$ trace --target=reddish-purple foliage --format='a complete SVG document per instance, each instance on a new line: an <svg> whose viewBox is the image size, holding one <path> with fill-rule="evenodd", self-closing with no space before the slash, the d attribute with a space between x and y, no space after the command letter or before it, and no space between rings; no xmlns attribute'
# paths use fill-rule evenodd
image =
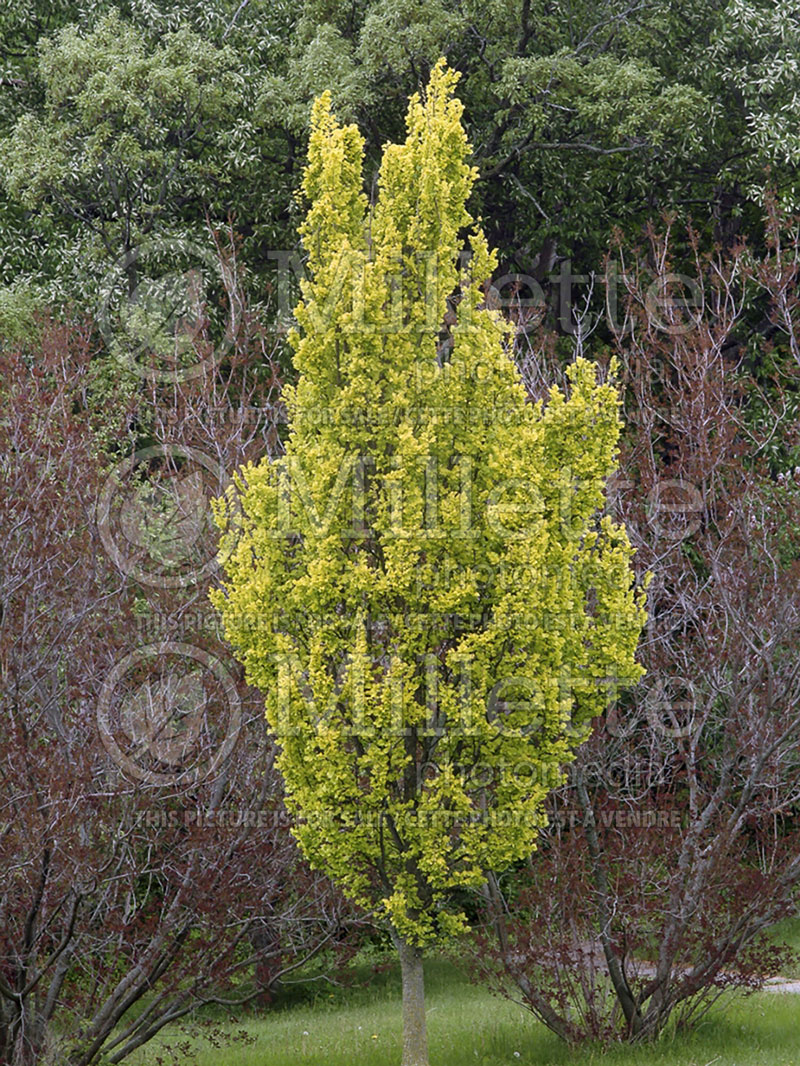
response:
<svg viewBox="0 0 800 1066"><path fill-rule="evenodd" d="M288 830L260 697L249 689L215 631L205 604L210 574L201 526L179 514L176 536L159 526L166 548L148 561L146 505L155 486L186 477L187 447L226 469L276 444L275 366L265 376L264 333L241 306L238 333L222 363L187 381L159 386L143 381L146 392L119 406L124 425L146 406L155 455L146 456L145 479L121 479L127 455L103 456L93 429L98 351L91 323L41 322L40 337L26 350L0 350L0 716L0 1062L26 1066L47 1058L77 1066L119 1061L158 1032L206 1002L233 1006L266 996L292 970L325 949L340 950L353 914L325 879L302 864ZM110 488L123 502L98 519L99 503ZM211 487L199 483L194 505L204 509ZM114 556L107 546L127 533L130 543ZM223 740L231 740L223 758L216 759Z"/></svg>
<svg viewBox="0 0 800 1066"><path fill-rule="evenodd" d="M800 388L797 358L800 320L794 282L800 257L797 229L771 209L767 251L758 261L743 248L704 255L690 230L680 270L692 278L691 302L673 264L674 235L650 231L646 249L625 254L620 243L625 298L613 333L624 391L626 435L611 504L629 527L639 574L650 571L649 620L640 650L648 674L634 690L619 696L551 800L551 822L528 869L487 890L487 926L478 938L477 966L495 985L515 995L563 1039L640 1040L656 1036L671 1019L682 1024L697 1019L726 988L756 989L786 961L786 951L771 945L763 931L795 909L800 873L800 613L800 485L795 471L774 476L763 457L776 434L791 445L799 428L790 408ZM746 371L747 324L759 297L767 302L766 320L777 348L763 350L780 370L767 386ZM553 378L554 342L544 334L523 344L528 380L542 383Z"/></svg>

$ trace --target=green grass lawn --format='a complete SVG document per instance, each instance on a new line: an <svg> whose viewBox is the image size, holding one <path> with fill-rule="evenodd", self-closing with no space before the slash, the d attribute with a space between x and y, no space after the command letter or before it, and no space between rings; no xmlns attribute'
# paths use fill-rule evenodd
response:
<svg viewBox="0 0 800 1066"><path fill-rule="evenodd" d="M503 1064L531 1064L551 1066L591 1063L604 1066L800 1066L800 997L765 993L735 998L717 1007L692 1035L668 1036L655 1046L615 1049L606 1053L592 1049L570 1050L521 1008L469 983L465 976L445 960L433 959L426 963L428 1022L432 1066L499 1066ZM250 1046L212 1048L198 1040L197 1066L398 1066L401 1017L399 974L394 970L371 973L368 983L345 989L320 985L314 999L247 1015L231 1027L246 1030L256 1041ZM139 1066L158 1063L158 1042L152 1043L134 1062ZM800 927L796 921L782 932L784 937L794 941Z"/></svg>
<svg viewBox="0 0 800 1066"><path fill-rule="evenodd" d="M800 979L800 916L784 920L769 929L769 937L776 943L785 943L791 946L798 955L798 960L785 968L781 975L791 979ZM800 1053L797 1060L800 1066Z"/></svg>

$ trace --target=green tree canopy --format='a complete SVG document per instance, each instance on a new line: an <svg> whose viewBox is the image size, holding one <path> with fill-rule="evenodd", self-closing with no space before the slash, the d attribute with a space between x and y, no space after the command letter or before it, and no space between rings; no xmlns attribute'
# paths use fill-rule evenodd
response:
<svg viewBox="0 0 800 1066"><path fill-rule="evenodd" d="M409 102L406 142L384 148L377 201L370 210L362 188L363 141L356 127L338 125L327 93L315 102L304 190L312 205L301 230L310 265L293 342L298 381L288 395L291 431L283 459L244 468L219 511L228 582L214 599L251 682L264 692L301 848L355 899L385 916L402 954L405 990L412 1003L421 946L464 926L452 890L480 886L488 869L503 868L532 851L545 797L608 700L608 680L638 678L634 654L643 618L643 592L633 589L626 531L602 514L605 478L613 471L619 427L617 392L584 360L571 367L569 396L554 389L546 405L530 404L508 351L509 331L498 313L485 308L483 286L496 261L466 204L476 178L453 87L458 76L441 61L432 73L426 97ZM424 1061L418 1026L406 1027L406 1063ZM463 232L469 232L470 270L459 268Z"/></svg>
<svg viewBox="0 0 800 1066"><path fill-rule="evenodd" d="M138 32L113 13L103 18L88 36L69 26L40 47L39 73L45 88L46 110L41 117L29 113L20 118L5 146L7 155L6 186L26 207L42 206L78 223L85 233L91 233L108 257L130 251L138 241L191 207L198 214L203 203L213 204L225 175L208 142L222 142L225 129L239 98L233 53L207 44L189 30L166 34L159 46L150 50Z"/></svg>
<svg viewBox="0 0 800 1066"><path fill-rule="evenodd" d="M423 84L438 56L445 54L462 75L461 90L481 178L474 193L491 241L509 267L545 280L559 260L570 256L578 273L598 270L614 226L630 231L669 208L714 221L714 236L730 242L737 233L761 236L760 200L767 182L797 205L798 73L795 66L799 22L790 4L771 0L718 0L700 5L684 0L519 0L502 4L494 0L363 0L345 5L323 0L239 3L235 1L120 3L120 40L109 48L96 36L113 8L106 0L26 4L11 0L0 14L0 137L23 117L25 136L8 155L33 164L31 177L11 176L9 203L0 205L0 271L6 284L29 274L63 282L84 246L87 226L114 222L115 196L109 185L85 172L84 136L74 137L62 115L54 126L36 48L85 52L87 79L113 64L129 70L131 54L164 61L155 107L170 132L174 118L164 106L163 82L175 83L167 41L173 33L188 35L187 61L203 85L205 67L218 73L207 98L213 111L221 64L234 80L231 107L205 120L202 133L173 173L174 144L156 145L173 187L158 222L184 235L203 209L222 219L233 212L249 264L265 280L275 280L271 252L294 245L297 209L292 197L303 164L311 100L328 87L340 118L357 122L368 135L367 176L378 170L380 144L402 138L406 98ZM131 215L153 218L152 180L132 184ZM43 161L50 158L55 128L59 162L42 191ZM79 224L69 210L39 214L58 197L89 220ZM134 160L125 143L112 158ZM128 131L136 145L139 132L136 120ZM23 214L19 196L36 205ZM86 287L72 284L70 295L83 295Z"/></svg>

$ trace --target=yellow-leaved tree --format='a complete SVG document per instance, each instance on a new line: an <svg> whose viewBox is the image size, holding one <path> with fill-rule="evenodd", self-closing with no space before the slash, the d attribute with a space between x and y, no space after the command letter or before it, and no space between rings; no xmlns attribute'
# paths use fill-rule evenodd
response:
<svg viewBox="0 0 800 1066"><path fill-rule="evenodd" d="M585 359L570 367L568 395L554 389L544 405L530 403L511 357L509 328L499 313L485 308L483 287L496 262L466 204L476 176L454 89L458 76L441 60L433 70L425 96L409 101L406 143L385 147L374 206L363 193L363 141L356 127L337 124L327 93L314 104L304 191L311 205L301 231L309 267L292 336L298 383L285 394L291 423L284 457L243 468L217 507L227 580L213 598L250 682L263 691L299 845L309 860L387 923L400 956L403 986L403 1065L427 1064L422 949L465 927L453 890L480 887L488 871L502 869L533 851L545 797L609 700L609 683L639 679L634 654L644 618L644 591L634 587L626 531L603 513L605 480L613 470L619 429L618 396ZM466 233L471 254L460 255Z"/></svg>

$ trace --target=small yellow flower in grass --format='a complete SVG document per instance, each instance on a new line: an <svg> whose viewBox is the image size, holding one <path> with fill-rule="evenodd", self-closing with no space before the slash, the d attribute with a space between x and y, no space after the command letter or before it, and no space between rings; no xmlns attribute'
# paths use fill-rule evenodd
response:
<svg viewBox="0 0 800 1066"><path fill-rule="evenodd" d="M378 1039L378 1035L376 1034L372 1034L372 1038L373 1040L377 1040Z"/></svg>

